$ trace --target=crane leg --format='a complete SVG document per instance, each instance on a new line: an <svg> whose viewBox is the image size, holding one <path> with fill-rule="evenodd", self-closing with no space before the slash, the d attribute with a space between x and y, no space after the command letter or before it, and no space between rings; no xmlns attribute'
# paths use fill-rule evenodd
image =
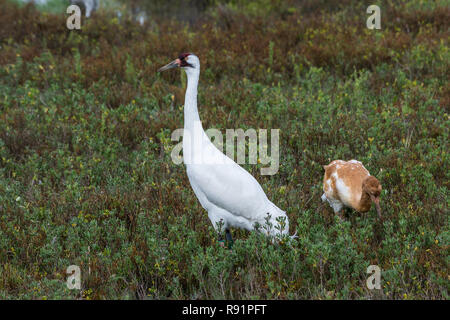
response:
<svg viewBox="0 0 450 320"><path fill-rule="evenodd" d="M218 234L218 242L221 247L225 247L225 240L222 233L220 231Z"/></svg>
<svg viewBox="0 0 450 320"><path fill-rule="evenodd" d="M230 230L227 228L225 231L225 233L228 249L232 249L233 243L232 235L231 234Z"/></svg>

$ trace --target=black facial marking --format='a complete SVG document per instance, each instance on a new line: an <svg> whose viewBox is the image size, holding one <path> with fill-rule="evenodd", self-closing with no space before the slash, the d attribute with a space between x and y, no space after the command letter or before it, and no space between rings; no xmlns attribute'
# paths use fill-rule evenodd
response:
<svg viewBox="0 0 450 320"><path fill-rule="evenodd" d="M183 60L188 56L191 54L189 53L181 53L178 58L181 60Z"/></svg>
<svg viewBox="0 0 450 320"><path fill-rule="evenodd" d="M183 53L178 56L180 57L178 57L181 62L180 67L193 67L193 65L192 65L186 61L186 57L187 57L191 54L189 53Z"/></svg>

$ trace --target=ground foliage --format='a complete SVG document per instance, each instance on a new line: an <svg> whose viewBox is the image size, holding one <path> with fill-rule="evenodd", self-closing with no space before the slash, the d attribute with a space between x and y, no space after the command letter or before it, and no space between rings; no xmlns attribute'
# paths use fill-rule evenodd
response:
<svg viewBox="0 0 450 320"><path fill-rule="evenodd" d="M141 26L129 18L120 18L101 10L83 22L80 32L66 29L66 13L53 13L5 0L0 2L0 298L57 299L152 298L167 299L448 299L449 275L449 82L449 9L446 1L377 1L382 10L382 30L366 29L366 4L360 1L297 1L209 2L206 11L191 21L155 17ZM171 163L170 152L174 145L170 138L172 131L183 126L183 106L185 79L180 71L157 74L156 70L185 50L196 53L203 63L199 88L199 109L204 128L280 128L280 170L275 176L260 176L260 165L244 165L261 184L270 199L289 214L291 233L297 230L299 238L289 243L274 244L255 233L233 230L236 240L232 252L217 245L216 234L190 187L184 166ZM373 209L364 215L349 211L344 222L337 219L327 205L321 203L323 168L331 159L358 159L383 183L382 206L385 221L379 222ZM82 269L82 291L66 289L66 268L74 263ZM366 289L366 268L373 263L382 269L382 290Z"/></svg>

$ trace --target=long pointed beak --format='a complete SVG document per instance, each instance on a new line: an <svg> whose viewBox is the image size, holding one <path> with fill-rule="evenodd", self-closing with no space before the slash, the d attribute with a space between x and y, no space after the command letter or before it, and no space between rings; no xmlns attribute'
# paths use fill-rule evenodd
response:
<svg viewBox="0 0 450 320"><path fill-rule="evenodd" d="M382 218L381 213L380 200L380 198L379 197L375 197L371 195L371 199L374 203L376 208L377 213L380 219Z"/></svg>
<svg viewBox="0 0 450 320"><path fill-rule="evenodd" d="M159 69L158 68L158 72L160 72L170 69L175 68L180 66L180 61L181 60L177 59L164 66Z"/></svg>

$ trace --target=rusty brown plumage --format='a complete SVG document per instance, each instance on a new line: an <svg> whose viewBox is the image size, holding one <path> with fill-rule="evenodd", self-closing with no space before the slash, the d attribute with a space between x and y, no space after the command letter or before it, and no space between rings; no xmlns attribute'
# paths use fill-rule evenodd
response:
<svg viewBox="0 0 450 320"><path fill-rule="evenodd" d="M345 161L341 160L334 160L328 165L324 166L325 171L323 183L323 188L324 194L322 198L323 201L327 200L337 214L345 206L352 208L359 212L366 212L370 210L372 202L374 203L378 214L381 219L381 210L379 205L379 201L382 188L380 183L375 177L371 176L369 172L362 163L356 160Z"/></svg>

